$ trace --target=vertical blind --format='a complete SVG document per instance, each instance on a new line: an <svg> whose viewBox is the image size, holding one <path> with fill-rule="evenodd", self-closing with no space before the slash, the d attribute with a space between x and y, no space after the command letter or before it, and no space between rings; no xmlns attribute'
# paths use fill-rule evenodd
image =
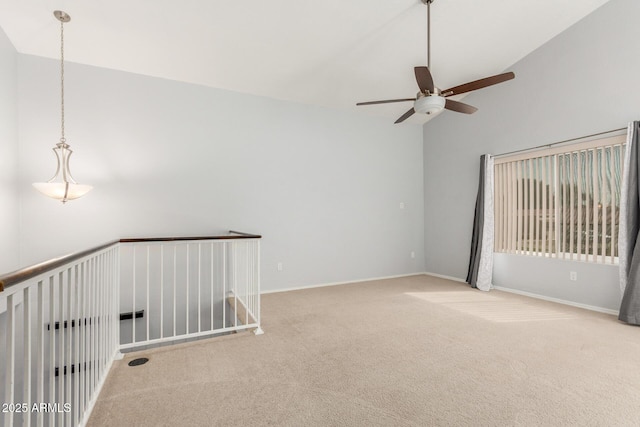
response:
<svg viewBox="0 0 640 427"><path fill-rule="evenodd" d="M625 135L613 137L504 157L495 159L494 182L495 252L523 254L602 263L617 264L618 251L617 244L621 179L625 145Z"/></svg>

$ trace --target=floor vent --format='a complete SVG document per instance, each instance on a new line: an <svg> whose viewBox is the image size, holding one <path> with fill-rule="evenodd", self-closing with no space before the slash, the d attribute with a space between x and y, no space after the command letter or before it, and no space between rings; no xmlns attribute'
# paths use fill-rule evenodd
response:
<svg viewBox="0 0 640 427"><path fill-rule="evenodd" d="M134 359L129 362L128 361L128 366L137 366L142 365L148 362L149 360L150 359L146 358L142 357L144 358L138 358Z"/></svg>

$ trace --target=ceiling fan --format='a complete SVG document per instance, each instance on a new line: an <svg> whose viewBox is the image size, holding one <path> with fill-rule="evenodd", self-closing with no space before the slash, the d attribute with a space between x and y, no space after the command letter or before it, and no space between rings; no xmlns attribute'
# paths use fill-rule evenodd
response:
<svg viewBox="0 0 640 427"><path fill-rule="evenodd" d="M402 122L411 116L416 113L431 115L437 114L444 109L467 114L471 114L478 110L477 108L467 104L447 98L448 97L465 93L501 83L514 78L515 74L511 72L501 74L477 80L443 90L441 90L434 85L432 76L429 70L431 66L430 55L430 7L434 0L421 0L423 4L427 5L427 66L418 66L414 68L415 77L420 90L417 94L415 98L409 98L364 102L356 103L357 106L414 101L414 106L395 121L396 124Z"/></svg>

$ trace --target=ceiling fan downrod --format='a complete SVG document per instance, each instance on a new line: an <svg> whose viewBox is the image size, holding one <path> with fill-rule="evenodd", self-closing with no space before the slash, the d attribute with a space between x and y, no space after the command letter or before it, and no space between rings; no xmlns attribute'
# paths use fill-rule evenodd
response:
<svg viewBox="0 0 640 427"><path fill-rule="evenodd" d="M430 70L431 66L431 58L430 37L430 8L431 2L432 4L434 0L421 0L423 4L427 5L427 66Z"/></svg>

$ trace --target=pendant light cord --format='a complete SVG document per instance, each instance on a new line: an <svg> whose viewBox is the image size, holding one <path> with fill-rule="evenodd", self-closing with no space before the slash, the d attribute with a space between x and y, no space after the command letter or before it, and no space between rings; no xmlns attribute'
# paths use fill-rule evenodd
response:
<svg viewBox="0 0 640 427"><path fill-rule="evenodd" d="M63 143L66 143L65 132L65 115L64 92L64 23L65 22L61 21L61 80L61 137L60 141Z"/></svg>

